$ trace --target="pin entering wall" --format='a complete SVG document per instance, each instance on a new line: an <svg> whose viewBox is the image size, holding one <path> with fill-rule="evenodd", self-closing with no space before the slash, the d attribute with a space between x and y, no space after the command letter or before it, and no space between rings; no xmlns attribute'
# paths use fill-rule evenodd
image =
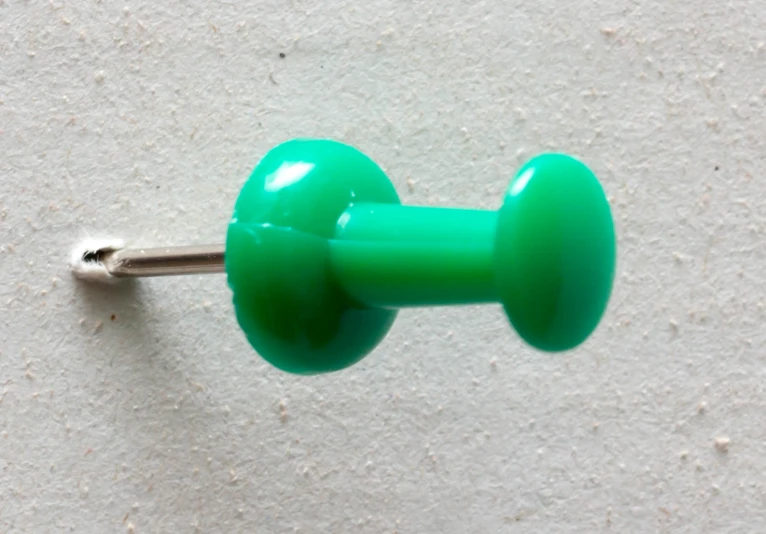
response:
<svg viewBox="0 0 766 534"><path fill-rule="evenodd" d="M137 277L168 276L192 274L224 273L224 245L194 245L188 246L126 249L121 241L107 242L97 242L89 241L81 244L73 252L71 266L73 272L78 278L94 281L112 281L116 278Z"/></svg>

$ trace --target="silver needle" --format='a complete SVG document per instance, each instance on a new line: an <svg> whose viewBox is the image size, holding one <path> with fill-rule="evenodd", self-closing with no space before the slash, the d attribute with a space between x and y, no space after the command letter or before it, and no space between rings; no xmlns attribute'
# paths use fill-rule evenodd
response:
<svg viewBox="0 0 766 534"><path fill-rule="evenodd" d="M103 265L109 274L115 277L144 277L212 273L224 273L224 245L193 245L189 246L108 250L99 250L86 253L82 258L83 262L87 263L91 262Z"/></svg>

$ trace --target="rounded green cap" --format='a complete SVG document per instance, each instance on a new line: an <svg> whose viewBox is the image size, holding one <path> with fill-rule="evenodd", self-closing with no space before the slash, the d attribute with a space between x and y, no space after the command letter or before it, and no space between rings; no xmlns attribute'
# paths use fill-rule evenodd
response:
<svg viewBox="0 0 766 534"><path fill-rule="evenodd" d="M238 322L250 343L262 357L278 368L295 374L313 374L334 371L350 366L369 353L388 332L396 316L395 310L368 307L350 298L341 288L331 270L329 241L334 235L339 217L354 202L399 203L398 195L383 171L369 158L353 147L332 140L298 139L283 143L270 150L258 164L240 192L227 233L225 255L225 265Z"/></svg>
<svg viewBox="0 0 766 534"><path fill-rule="evenodd" d="M547 351L559 351L571 349L583 342L594 330L606 308L612 288L616 261L615 233L609 205L599 181L583 163L569 156L561 154L544 154L531 160L520 169L508 187L499 215L495 241L495 275L499 297L512 324L524 340L535 348Z"/></svg>

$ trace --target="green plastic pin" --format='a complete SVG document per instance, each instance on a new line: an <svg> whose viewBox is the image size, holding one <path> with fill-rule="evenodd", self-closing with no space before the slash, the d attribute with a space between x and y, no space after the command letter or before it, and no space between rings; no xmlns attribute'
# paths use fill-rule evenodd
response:
<svg viewBox="0 0 766 534"><path fill-rule="evenodd" d="M578 160L558 153L538 156L522 167L510 183L499 211L402 206L391 181L373 161L353 147L332 140L291 140L272 149L257 166L239 195L226 238L225 265L239 323L255 350L276 367L292 373L313 374L339 370L351 366L373 350L391 328L399 308L408 307L501 302L514 328L529 345L545 351L564 351L578 346L593 332L605 310L613 284L616 251L614 227L605 193L593 173Z"/></svg>
<svg viewBox="0 0 766 534"><path fill-rule="evenodd" d="M338 371L355 363L373 350L391 328L399 308L500 302L517 333L531 346L550 353L575 348L586 340L597 326L607 306L614 279L616 251L614 227L607 199L596 177L582 162L564 154L544 154L530 160L512 178L499 211L403 206L390 180L372 160L353 147L332 140L298 139L279 144L265 155L240 191L224 245L125 250L120 242L86 244L73 254L73 273L88 280L226 271L239 324L254 349L275 367L298 375Z"/></svg>

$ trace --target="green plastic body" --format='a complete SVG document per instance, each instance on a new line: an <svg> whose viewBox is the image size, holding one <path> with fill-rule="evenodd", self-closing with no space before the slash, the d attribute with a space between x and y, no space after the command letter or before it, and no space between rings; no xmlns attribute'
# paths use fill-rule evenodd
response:
<svg viewBox="0 0 766 534"><path fill-rule="evenodd" d="M615 236L609 207L598 180L582 163L568 156L550 153L531 160L514 177L499 211L402 206L390 180L374 162L353 147L333 141L308 139L288 141L272 149L258 165L240 193L227 234L225 259L238 321L254 349L276 367L292 373L313 374L347 368L370 352L384 338L401 307L501 302L513 326L530 345L546 351L568 350L582 343L596 327L606 307L612 287L615 263Z"/></svg>

